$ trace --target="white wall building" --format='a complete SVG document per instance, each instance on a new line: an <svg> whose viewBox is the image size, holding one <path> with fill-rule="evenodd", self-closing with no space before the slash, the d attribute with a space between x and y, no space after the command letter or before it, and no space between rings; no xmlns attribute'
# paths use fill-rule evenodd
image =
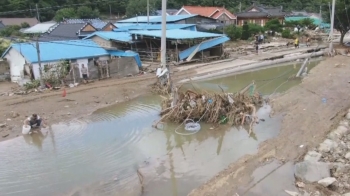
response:
<svg viewBox="0 0 350 196"><path fill-rule="evenodd" d="M74 40L72 41L65 41L43 42L39 42L40 55L42 70L44 70L44 66L51 65L56 65L60 62L66 60L76 61L80 70L83 63L87 67L88 63L88 59L93 58L97 60L106 60L110 59L110 54L104 49L91 40ZM13 44L3 53L2 58L5 58L9 63L10 67L11 81L14 82L20 82L24 78L25 72L24 70L26 65L32 66L33 74L35 79L39 79L41 78L38 60L38 55L36 45L35 43L19 43L17 44ZM82 77L81 72L80 75Z"/></svg>

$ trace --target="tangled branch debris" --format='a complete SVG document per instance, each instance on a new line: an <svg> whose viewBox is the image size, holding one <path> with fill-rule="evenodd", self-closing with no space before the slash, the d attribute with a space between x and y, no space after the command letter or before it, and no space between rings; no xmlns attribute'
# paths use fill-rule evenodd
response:
<svg viewBox="0 0 350 196"><path fill-rule="evenodd" d="M162 83L162 81L160 80L156 80L158 81L154 83L151 87L151 89L152 93L160 95L169 95L171 92L171 85L170 87L169 82Z"/></svg>
<svg viewBox="0 0 350 196"><path fill-rule="evenodd" d="M197 120L201 118L203 122L220 124L227 123L231 125L250 125L250 130L257 119L255 112L256 112L256 107L260 107L263 103L263 99L261 95L257 93L250 95L243 93L222 93L218 94L198 93L189 90L185 92L179 92L173 107L171 107L173 101L172 97L162 101L161 121L168 120L173 122L180 123L187 119L192 119Z"/></svg>

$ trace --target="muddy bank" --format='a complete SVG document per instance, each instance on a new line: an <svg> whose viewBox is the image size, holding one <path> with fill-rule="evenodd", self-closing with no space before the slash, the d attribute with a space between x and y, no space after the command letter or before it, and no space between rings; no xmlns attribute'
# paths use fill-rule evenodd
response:
<svg viewBox="0 0 350 196"><path fill-rule="evenodd" d="M328 58L312 70L310 74L305 78L301 84L291 89L284 94L272 100L273 109L275 114L283 114L283 119L281 132L276 138L266 141L260 145L258 153L254 155L247 155L231 165L225 170L200 187L192 191L189 195L233 195L237 193L242 195L248 190L239 190L238 188L248 184L251 179L252 172L259 166L272 158L285 162L293 162L299 160L308 150L316 147L323 141L327 134L340 120L350 105L350 101L347 97L350 92L350 85L348 82L348 73L350 70L350 66L343 63L348 61L348 57L342 56L337 56L333 58ZM323 101L325 97L325 104Z"/></svg>
<svg viewBox="0 0 350 196"><path fill-rule="evenodd" d="M24 119L31 114L36 113L44 119L47 124L52 124L60 122L69 121L87 116L98 109L106 107L115 104L119 104L133 99L141 95L150 93L150 85L156 81L156 76L152 73L148 73L140 76L129 77L121 79L111 79L99 81L84 85L80 85L74 88L66 88L67 96L62 98L63 90L51 91L46 91L42 93L35 92L25 95L16 95L6 92L15 85L3 83L0 86L1 93L5 92L7 95L0 96L0 142L20 136ZM171 67L174 73L172 79L176 82L197 73L192 70L188 70L175 73L175 67Z"/></svg>
<svg viewBox="0 0 350 196"><path fill-rule="evenodd" d="M124 84L120 81L106 81L75 87L77 88L66 89L67 94L66 97L62 97L63 90L59 90L56 92L45 92L41 94L32 94L20 96L15 95L6 97L4 96L0 97L0 141L2 141L16 137L21 135L23 120L32 113L36 113L44 119L45 124L52 124L71 120L83 117L90 114L97 109L124 102L132 99L147 92L147 83L140 81L133 83Z"/></svg>

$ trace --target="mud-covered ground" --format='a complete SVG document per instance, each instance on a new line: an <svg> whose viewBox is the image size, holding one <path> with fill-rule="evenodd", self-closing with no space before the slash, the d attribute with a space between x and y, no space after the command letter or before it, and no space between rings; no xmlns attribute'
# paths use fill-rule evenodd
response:
<svg viewBox="0 0 350 196"><path fill-rule="evenodd" d="M337 56L333 58L328 58L313 69L300 85L294 87L282 95L271 100L274 112L274 114L283 114L283 120L280 134L276 137L265 142L260 145L258 153L243 157L203 185L192 191L189 195L193 196L226 195L235 195L240 187L245 186L249 183L252 174L254 170L272 158L285 162L295 162L301 159L309 149L317 147L325 138L328 132L337 125L347 111L350 106L350 101L349 97L350 91L350 76L349 78L350 68L349 57L343 56ZM330 194L324 190L320 189L321 196ZM325 97L326 103L321 100Z"/></svg>

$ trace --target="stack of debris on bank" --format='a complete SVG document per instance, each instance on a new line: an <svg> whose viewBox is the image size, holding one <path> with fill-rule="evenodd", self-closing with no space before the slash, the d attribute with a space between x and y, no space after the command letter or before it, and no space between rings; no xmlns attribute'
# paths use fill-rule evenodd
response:
<svg viewBox="0 0 350 196"><path fill-rule="evenodd" d="M191 90L174 92L174 95L162 101L161 120L166 120L179 123L184 122L188 119L210 123L217 124L242 125L250 125L250 130L257 121L256 113L257 109L263 105L263 99L261 95L254 91L254 84L247 87L240 92L236 93L218 93L196 92Z"/></svg>

